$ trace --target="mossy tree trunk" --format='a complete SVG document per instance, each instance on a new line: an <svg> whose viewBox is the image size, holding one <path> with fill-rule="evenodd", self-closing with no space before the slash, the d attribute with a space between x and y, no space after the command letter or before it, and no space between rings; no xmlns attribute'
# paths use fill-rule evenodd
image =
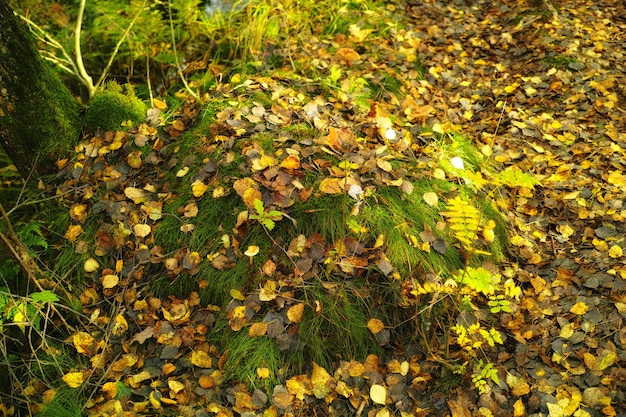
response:
<svg viewBox="0 0 626 417"><path fill-rule="evenodd" d="M23 177L35 174L44 174L53 170L55 159L64 155L78 141L81 125L80 106L60 79L40 56L29 31L4 0L0 0L0 142Z"/></svg>

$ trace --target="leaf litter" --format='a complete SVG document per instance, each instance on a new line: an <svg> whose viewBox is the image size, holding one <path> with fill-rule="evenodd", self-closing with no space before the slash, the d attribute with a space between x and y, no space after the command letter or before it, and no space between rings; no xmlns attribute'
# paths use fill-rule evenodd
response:
<svg viewBox="0 0 626 417"><path fill-rule="evenodd" d="M376 30L355 25L333 41L311 38L292 58L302 65L302 74L251 77L241 83L222 84L216 93L233 105L220 110L200 141L198 151L189 157L174 143L202 116L199 105L190 97L163 129L155 116L167 105L160 100L151 112L153 121L124 132L107 132L84 140L77 148L77 157L62 170L60 192L75 190L79 201L70 208L66 239L74 244L77 253L92 253L107 263L88 256L82 268L92 280L79 297L84 315L90 316L89 332L77 332L66 341L91 365L67 371L62 380L74 389L96 375L103 386L86 406L91 415L146 415L164 411L198 415L291 415L301 408L344 415L540 415L619 415L625 411L623 354L626 341L622 223L624 219L624 92L618 78L623 70L624 6L597 2L555 6L551 3L433 2L390 5L388 19L402 21L386 38L376 37ZM500 316L499 328L511 337L491 352L496 364L490 387L479 394L468 380L446 389L445 382L455 379L436 348L427 355L402 346L403 354L385 360L373 353L362 361L339 359L333 371L313 362L310 374L286 376L270 390L228 380L224 367L229 355L206 340L219 315L224 314L231 330L253 338L270 337L285 352L298 348L298 327L309 308L323 315L322 303L297 300L294 287L308 276L319 273L320 263L332 251L337 271L353 277L372 263L387 277L395 274L382 245L366 246L352 237L329 243L321 235L300 236L285 244L285 255L295 262L290 272L268 259L260 268L265 278L259 288L229 288L232 299L226 307L202 304L198 293L158 298L144 283L160 264L173 283L181 276L199 276L198 291L205 285L199 274L205 263L218 270L229 270L238 262L253 265L262 247L239 245L254 220L270 231L277 222L291 221L288 208L321 195L347 194L358 212L363 197L386 185L410 195L412 173L396 169L397 161L413 157L421 167L440 175L428 159L437 157L412 141L422 123L443 134L454 130L474 139L483 152L503 167L498 202L507 211L514 228L509 262L502 274L519 282L523 294ZM234 192L248 209L238 213L234 233L225 230L220 247L160 247L156 237L161 223L174 216L180 231L193 236L202 200L225 198ZM364 325L386 347L390 333L384 318L372 317ZM446 254L446 243L428 229L420 233L421 247ZM489 237L489 227L457 230L459 242ZM368 83L381 86L377 101L360 102L359 92ZM235 143L264 132L271 133L271 146L249 140L237 154ZM93 247L86 240L87 217L100 215ZM223 172L245 165L246 176L229 185ZM303 135L285 128L303 121L322 134ZM270 94L272 103L240 104L260 94ZM421 198L434 207L445 193L429 192ZM260 381L276 378L267 366L255 369ZM323 70L328 72L326 92L314 76ZM402 89L390 89L387 76L401 81ZM307 182L307 172L321 176L319 183ZM463 169L463 160L451 162L454 169ZM174 203L180 208L173 214L166 210ZM471 179L481 188L480 175ZM219 161L209 156L221 151ZM326 156L342 161L333 165ZM180 194L189 198L180 205Z"/></svg>

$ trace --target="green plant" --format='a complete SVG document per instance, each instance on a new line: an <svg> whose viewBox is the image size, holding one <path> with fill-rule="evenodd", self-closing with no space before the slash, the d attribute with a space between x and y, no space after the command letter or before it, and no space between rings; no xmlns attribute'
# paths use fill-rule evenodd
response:
<svg viewBox="0 0 626 417"><path fill-rule="evenodd" d="M44 314L44 309L48 303L59 302L58 296L49 290L40 291L31 293L28 297L17 297L12 294L7 287L0 287L0 332L4 331L5 326L11 324L17 326L24 334L26 331L26 327L31 326L37 331L41 330L41 321Z"/></svg>
<svg viewBox="0 0 626 417"><path fill-rule="evenodd" d="M477 390L481 393L486 392L487 388L488 381L492 381L496 384L500 384L497 370L492 363L484 363L481 359L475 364L475 369L476 369L472 375L472 381Z"/></svg>
<svg viewBox="0 0 626 417"><path fill-rule="evenodd" d="M256 220L260 223L266 228L271 231L275 228L275 222L281 220L283 217L283 213L279 211L275 210L265 211L262 200L256 199L254 201L254 207L257 213L258 214L251 214L247 217L252 220Z"/></svg>

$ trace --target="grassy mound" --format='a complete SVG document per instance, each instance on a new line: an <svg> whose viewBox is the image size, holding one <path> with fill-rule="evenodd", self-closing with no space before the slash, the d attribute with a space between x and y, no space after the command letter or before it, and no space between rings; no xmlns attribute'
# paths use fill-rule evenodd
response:
<svg viewBox="0 0 626 417"><path fill-rule="evenodd" d="M140 318L149 311L176 325L189 324L193 313L208 307L212 318L201 336L221 353L221 377L268 389L283 377L307 371L313 362L329 368L338 360L363 360L371 353L381 354L394 343L424 343L417 335L442 331L438 325L414 329L417 317L432 324L424 308L441 301L430 287L442 292L447 280L468 265L481 265L485 259L499 259L505 240L503 222L487 193L477 192L480 169L487 166L482 156L463 136L425 131L416 136L382 113L374 118L362 112L360 123L322 118L323 101L316 101L287 112L259 104L259 87L255 99L199 115L193 104L185 103L163 133L145 124L126 133L107 133L84 142L74 164L66 168L62 192L76 191L81 198L72 197L68 215L58 217L57 231L72 243L63 246L54 264L77 284L87 286L82 298L122 306L133 313L128 338L139 333L154 321ZM460 304L450 298L439 312L453 320ZM164 301L154 310L144 303L150 296ZM455 213L449 201L462 202L462 213ZM462 169L450 162L454 157L464 160ZM103 294L102 300L93 300L92 293ZM286 91L278 81L271 88ZM257 370L269 368L270 377Z"/></svg>

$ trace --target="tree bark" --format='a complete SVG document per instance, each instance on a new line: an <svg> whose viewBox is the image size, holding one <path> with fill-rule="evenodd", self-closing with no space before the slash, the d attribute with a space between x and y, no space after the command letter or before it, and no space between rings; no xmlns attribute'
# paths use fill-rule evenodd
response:
<svg viewBox="0 0 626 417"><path fill-rule="evenodd" d="M54 172L54 160L65 155L79 139L81 126L80 105L50 67L40 56L29 31L4 0L0 0L0 143L20 173L25 178L33 174L38 175Z"/></svg>

